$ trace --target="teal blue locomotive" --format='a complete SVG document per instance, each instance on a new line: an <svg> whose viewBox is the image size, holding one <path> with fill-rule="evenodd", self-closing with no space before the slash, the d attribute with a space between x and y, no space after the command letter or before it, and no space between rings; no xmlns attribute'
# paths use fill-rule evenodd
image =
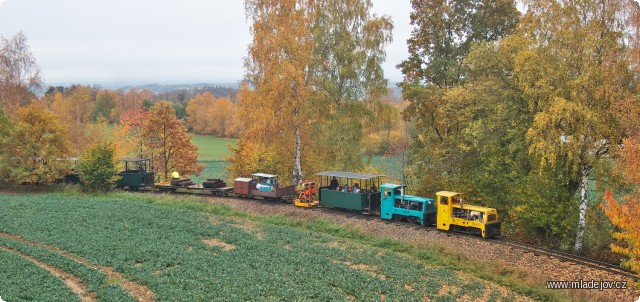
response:
<svg viewBox="0 0 640 302"><path fill-rule="evenodd" d="M434 199L414 196L404 194L407 186L387 183L380 186L382 195L381 200L380 214L381 218L403 221L423 225L431 225L435 224L437 210Z"/></svg>

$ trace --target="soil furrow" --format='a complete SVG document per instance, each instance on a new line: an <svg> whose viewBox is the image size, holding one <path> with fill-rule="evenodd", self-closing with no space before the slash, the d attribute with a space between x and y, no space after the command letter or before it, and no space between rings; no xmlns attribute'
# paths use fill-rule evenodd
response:
<svg viewBox="0 0 640 302"><path fill-rule="evenodd" d="M28 240L18 236L2 232L0 232L0 237L1 237L39 247L44 248L50 251L63 256L83 265L103 272L109 279L116 280L124 280L119 285L126 290L128 294L138 301L143 302L154 302L156 301L154 292L142 284L136 283L127 279L121 274L113 270L113 268L106 266L102 266L94 264L79 256L70 253L53 246L34 241Z"/></svg>
<svg viewBox="0 0 640 302"><path fill-rule="evenodd" d="M96 301L95 297L95 293L90 293L87 291L87 287L79 278L74 275L29 256L17 251L4 246L0 246L0 250L17 255L33 263L39 267L47 271L52 275L63 282L81 301L86 302L91 302Z"/></svg>

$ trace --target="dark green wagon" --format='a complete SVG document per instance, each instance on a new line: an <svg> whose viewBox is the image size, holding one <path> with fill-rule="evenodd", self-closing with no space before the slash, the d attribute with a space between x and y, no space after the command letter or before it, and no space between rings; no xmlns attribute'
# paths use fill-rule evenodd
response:
<svg viewBox="0 0 640 302"><path fill-rule="evenodd" d="M337 208L351 210L366 213L373 213L379 211L380 205L380 190L379 192L380 179L384 175L367 174L338 171L324 171L315 174L319 177L319 201L321 206L332 208Z"/></svg>
<svg viewBox="0 0 640 302"><path fill-rule="evenodd" d="M118 174L121 178L117 181L116 186L119 188L126 188L135 189L143 187L154 186L154 173L150 169L150 159L146 158L124 158L123 161L126 169Z"/></svg>

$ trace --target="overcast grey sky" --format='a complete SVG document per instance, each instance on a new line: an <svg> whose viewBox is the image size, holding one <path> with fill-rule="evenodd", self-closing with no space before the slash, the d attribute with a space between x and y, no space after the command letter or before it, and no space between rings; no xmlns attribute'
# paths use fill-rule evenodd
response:
<svg viewBox="0 0 640 302"><path fill-rule="evenodd" d="M234 83L240 80L243 74L242 60L250 40L249 25L245 20L242 0L56 0L0 0L0 35L7 37L21 31L27 35L31 49L41 67L43 76L47 84L67 84L71 83L94 84L193 83L197 82L220 83ZM393 82L401 81L402 75L394 66L407 57L406 41L410 35L409 16L411 8L409 0L373 0L373 10L377 15L387 14L391 16L395 24L393 44L387 47L387 60L384 65L385 76Z"/></svg>

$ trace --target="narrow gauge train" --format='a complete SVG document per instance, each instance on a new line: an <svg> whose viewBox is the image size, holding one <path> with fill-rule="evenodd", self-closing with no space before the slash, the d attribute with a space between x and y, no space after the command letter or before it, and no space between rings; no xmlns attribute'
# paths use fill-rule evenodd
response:
<svg viewBox="0 0 640 302"><path fill-rule="evenodd" d="M378 215L384 219L403 221L427 226L434 225L439 229L476 234L485 238L501 236L501 223L496 209L465 204L462 193L442 191L436 193L436 199L415 196L405 194L406 186L397 184L385 183L380 185L383 175L366 174L338 171L325 171L316 173L319 183L307 179L296 186L281 186L276 175L257 173L247 177L235 178L233 187L227 187L222 181L210 180L199 186L188 181L176 181L154 184L153 179L153 172L149 172L149 159L125 159L125 170L120 173L121 178L116 186L123 188L172 192L176 191L197 194L210 194L218 196L230 196L248 198L258 198L287 201L301 207L311 207L318 206L341 209L367 214Z"/></svg>
<svg viewBox="0 0 640 302"><path fill-rule="evenodd" d="M385 183L381 185L379 191L375 184L380 184L381 175L365 174L337 171L326 171L316 173L320 181L317 199L319 205L331 208L338 208L379 215L384 219L400 220L427 226L434 225L439 229L456 231L477 234L485 238L501 236L501 223L498 219L497 209L464 204L463 194L454 192L442 191L436 193L436 199L415 196L405 194L406 186L397 184ZM306 200L314 203L313 196Z"/></svg>

